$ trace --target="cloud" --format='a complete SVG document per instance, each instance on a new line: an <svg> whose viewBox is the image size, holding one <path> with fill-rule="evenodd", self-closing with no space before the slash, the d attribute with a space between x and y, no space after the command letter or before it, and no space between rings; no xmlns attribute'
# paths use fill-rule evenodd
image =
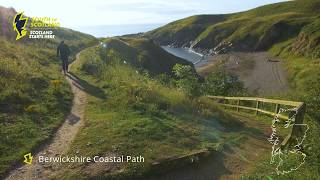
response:
<svg viewBox="0 0 320 180"><path fill-rule="evenodd" d="M188 0L183 3L182 3L175 1L161 1L157 0L149 1L144 0L122 1L115 1L111 0L113 1L106 1L106 2L102 4L96 5L96 9L105 11L105 10L121 12L137 12L150 13L162 15L163 14L182 14L191 13L195 12L195 7L199 6L199 4L194 1L192 1Z"/></svg>
<svg viewBox="0 0 320 180"><path fill-rule="evenodd" d="M250 9L262 5L270 3L282 1L283 0L243 0L239 1L233 0L173 0L170 1L166 0L80 0L54 0L56 1L48 0L1 0L0 4L9 7L13 7L20 11L24 11L26 15L33 16L46 16L58 18L63 26L72 27L81 25L86 26L95 25L128 24L166 23L189 16L199 14L216 14L236 12Z"/></svg>

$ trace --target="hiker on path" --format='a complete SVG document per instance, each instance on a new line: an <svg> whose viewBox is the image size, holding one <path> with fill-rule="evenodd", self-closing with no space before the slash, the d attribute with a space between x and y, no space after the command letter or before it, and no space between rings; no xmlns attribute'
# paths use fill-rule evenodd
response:
<svg viewBox="0 0 320 180"><path fill-rule="evenodd" d="M58 58L60 56L61 61L62 59L62 68L65 75L68 71L68 58L70 54L70 50L68 46L68 45L65 44L64 41L61 41L61 42L57 48L57 54Z"/></svg>

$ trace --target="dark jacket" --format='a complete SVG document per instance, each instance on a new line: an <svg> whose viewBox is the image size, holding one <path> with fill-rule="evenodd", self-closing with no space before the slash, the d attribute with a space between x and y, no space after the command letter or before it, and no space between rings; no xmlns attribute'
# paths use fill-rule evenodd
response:
<svg viewBox="0 0 320 180"><path fill-rule="evenodd" d="M68 46L66 44L62 43L60 43L57 49L57 56L61 55L60 56L60 58L63 59L67 59L70 54L70 50Z"/></svg>

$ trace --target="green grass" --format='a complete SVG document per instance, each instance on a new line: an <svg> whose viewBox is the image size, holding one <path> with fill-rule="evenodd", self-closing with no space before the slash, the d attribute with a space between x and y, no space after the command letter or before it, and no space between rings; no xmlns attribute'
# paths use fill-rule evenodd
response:
<svg viewBox="0 0 320 180"><path fill-rule="evenodd" d="M48 56L52 56L53 52L47 49L35 49L31 46L14 45L6 41L1 38L0 65L0 86L2 87L0 91L0 123L2 127L0 133L1 138L0 143L0 174L3 174L8 167L16 161L22 162L23 157L22 155L35 149L42 141L47 139L51 135L55 128L59 126L70 109L72 97L69 87L60 74L60 68L57 60L51 61L54 59L47 59Z"/></svg>
<svg viewBox="0 0 320 180"><path fill-rule="evenodd" d="M195 16L174 22L150 32L146 34L161 44L174 44L181 46L186 44L190 45L189 41L196 41L192 44L194 48L207 49L212 49L221 42L226 41L231 41L234 47L233 50L238 51L268 50L272 55L279 56L284 60L285 67L289 75L290 92L284 96L275 96L271 98L283 99L306 102L308 114L305 120L307 124L311 127L306 141L303 146L303 150L308 156L305 164L298 170L293 172L288 175L275 176L269 173L274 172L269 163L269 155L266 155L265 160L262 165L259 165L247 176L243 179L260 179L270 176L274 179L316 179L319 175L319 145L315 140L319 135L320 83L319 75L320 63L319 34L320 30L319 17L320 0L298 0L273 4L260 7L244 12L225 15L219 21L213 22L215 15L201 16ZM197 24L193 19L198 21L206 19L206 24ZM295 163L295 159L289 159L288 163ZM191 29L194 25L197 25L198 30Z"/></svg>
<svg viewBox="0 0 320 180"><path fill-rule="evenodd" d="M192 45L195 48L205 49L208 50L213 48L223 41L232 42L234 50L241 51L264 50L268 49L274 44L297 36L302 28L309 24L313 24L313 27L319 27L318 23L313 23L315 19L319 19L319 11L315 10L320 6L320 0L313 0L301 1L297 1L283 2L264 6L244 12L222 15L205 15L193 16L180 20L176 21L147 33L145 36L154 39L162 45L172 44L180 47Z"/></svg>
<svg viewBox="0 0 320 180"><path fill-rule="evenodd" d="M217 45L222 41L232 42L234 46L234 50L249 50L264 49L268 48L273 44L279 42L288 38L293 37L298 35L300 29L306 24L310 22L310 18L304 18L305 15L295 13L291 12L286 12L281 14L271 14L267 16L259 17L251 18L253 17L245 17L231 18L228 20L210 26L198 36L196 40L198 43L194 47L209 49L213 48Z"/></svg>
<svg viewBox="0 0 320 180"><path fill-rule="evenodd" d="M167 53L148 39L122 38L107 39L108 49L96 47L87 49L81 55L81 59L74 67L73 71L88 94L88 102L85 114L85 124L72 144L68 154L73 154L78 150L83 156L103 155L107 152L113 151L119 154L143 155L147 162L142 164L126 164L121 171L110 174L89 175L84 171L86 164L72 164L57 176L66 179L104 178L108 177L123 178L142 175L150 169L151 162L166 157L186 154L203 148L220 149L225 144L236 145L245 140L246 132L240 131L241 124L203 97L191 99L181 91L173 87L166 87L148 75L170 73L173 65L177 63L188 63ZM308 156L305 165L295 172L285 176L271 176L276 179L297 179L306 178L310 179L319 177L319 146L317 142L319 135L319 125L316 120L319 119L320 90L319 57L319 17L320 0L299 0L264 6L245 12L226 15L208 15L194 16L171 23L148 33L144 36L154 39L161 44L173 44L177 46L192 45L199 48L211 49L222 41L233 41L236 50L265 50L270 48L270 52L286 59L286 67L289 73L289 79L292 91L283 99L300 100L308 103L308 114L306 121L311 128L303 150ZM67 29L61 29L55 32L58 37L54 40L14 42L14 33L5 34L0 27L0 87L5 87L0 89L0 123L3 127L0 133L0 178L13 162L22 161L22 155L34 149L47 139L61 123L69 110L72 97L70 90L63 78L59 73L59 60L55 58L55 47L60 40L65 40L71 47L74 56L77 51L96 42L95 38ZM269 176L271 171L267 156L266 161L256 167L246 178L254 179ZM7 23L7 27L11 27L11 22L2 22L5 19L13 19L11 15L1 19L1 24ZM232 131L222 132L218 127L224 127Z"/></svg>
<svg viewBox="0 0 320 180"><path fill-rule="evenodd" d="M224 15L201 15L197 16L193 16L170 23L165 26L159 28L149 32L145 35L149 38L150 38L154 39L162 44L168 45L169 44L174 44L175 46L179 46L188 45L192 40L196 39L197 36L209 26L213 24L218 23L225 20L228 17Z"/></svg>
<svg viewBox="0 0 320 180"><path fill-rule="evenodd" d="M271 155L267 154L263 157L263 161L258 164L241 178L244 179L266 179L268 176L274 179L317 179L320 175L320 168L319 154L320 146L317 141L320 134L319 113L319 92L320 86L317 79L320 77L318 72L319 66L318 59L310 59L303 57L299 57L287 54L285 51L281 51L282 47L288 47L285 45L291 42L289 41L273 47L269 52L280 55L285 59L286 67L289 73L289 82L291 86L290 92L284 96L276 96L271 98L273 98L307 102L307 113L305 116L304 121L309 127L306 138L302 145L302 152L307 155L305 162L299 169L287 174L281 175L275 174L276 164L271 165L270 162ZM285 169L291 168L303 161L300 156L288 156L290 157L285 157L284 166L288 166ZM267 124L269 124L273 117L263 116L256 116L254 118ZM278 131L283 135L290 133L289 129L285 129L277 127ZM248 112L239 113L244 116L251 117L252 111ZM237 114L233 110L228 112ZM278 54L279 52L283 53Z"/></svg>
<svg viewBox="0 0 320 180"><path fill-rule="evenodd" d="M320 86L319 81L320 73L318 70L320 67L319 58L310 57L306 52L304 56L297 54L293 53L291 50L290 44L294 44L295 40L291 39L287 41L273 46L270 50L271 54L279 56L283 58L284 60L285 67L289 75L288 78L292 90L289 93L286 98L289 99L293 99L303 101L308 104L308 112L315 120L319 119L320 115L319 110L319 101L320 103L319 92Z"/></svg>
<svg viewBox="0 0 320 180"><path fill-rule="evenodd" d="M311 15L318 14L316 10L320 7L319 3L320 1L318 0L297 0L293 1L276 3L259 7L251 10L239 13L234 15L233 18L236 17L236 18L241 17L251 17L251 18L267 16L273 14L280 14L284 12L288 12L303 13Z"/></svg>
<svg viewBox="0 0 320 180"><path fill-rule="evenodd" d="M172 55L167 52L159 46L155 44L150 40L142 38L127 38L121 37L123 38L110 38L105 41L108 45L106 50L108 53L107 57L103 56L107 61L111 61L116 58L126 62L134 66L139 69L147 71L151 75L157 75L163 73L172 74L171 70L174 65L178 63L180 64L189 65L193 67L193 64L185 60ZM103 51L102 49L102 53L106 53Z"/></svg>
<svg viewBox="0 0 320 180"><path fill-rule="evenodd" d="M305 122L310 128L307 134L307 136L303 144L303 151L306 155L305 163L301 167L294 171L290 173L282 175L277 175L275 172L276 164L270 165L270 154L264 157L265 160L257 165L250 173L242 177L242 179L260 179L267 178L268 176L274 179L284 180L291 179L317 179L320 175L320 171L319 153L320 147L317 142L320 134L319 129L319 124L313 119L309 116L305 116ZM296 157L289 157L285 158L285 162L283 163L289 167L295 167L295 165L303 161Z"/></svg>
<svg viewBox="0 0 320 180"><path fill-rule="evenodd" d="M269 176L275 179L317 179L320 175L320 169L319 152L320 146L317 142L319 135L319 117L320 119L319 106L320 102L319 93L320 88L319 79L320 75L318 71L320 67L319 61L319 57L311 54L317 52L315 44L312 42L319 37L317 30L320 28L317 24L318 20L309 25L305 26L300 34L300 36L308 37L310 41L306 44L301 38L292 38L280 43L273 45L269 52L276 56L280 56L284 61L285 67L288 73L288 80L292 90L286 95L279 98L306 102L307 106L307 114L305 117L304 121L310 128L307 133L307 137L303 144L302 151L307 155L305 163L297 170L285 175L279 175L273 174L275 166L269 165L270 157L266 156L264 162L256 167L250 174L244 177L244 179L258 179ZM297 164L296 159L288 157L286 163L290 165ZM297 47L297 43L301 45L298 49Z"/></svg>
<svg viewBox="0 0 320 180"><path fill-rule="evenodd" d="M315 179L319 177L319 143L315 142L319 134L320 85L319 62L320 58L319 33L320 28L319 17L320 0L299 0L279 3L264 6L244 12L226 15L220 21L214 22L209 22L216 16L212 15L207 17L195 16L174 22L146 34L162 44L169 44L173 43L179 45L187 44L191 41L196 41L193 44L195 48L208 49L212 49L221 42L226 41L232 41L235 51L269 50L271 54L282 57L284 60L285 67L289 75L290 91L286 96L276 96L272 98L307 102L307 114L305 121L310 127L306 141L303 145L303 150L307 155L306 163L299 169L287 175L273 175L274 167L270 166L269 161L270 155L266 155L265 160L262 165L258 165L250 174L243 179L261 179L269 176L275 179ZM207 19L208 24L197 24L191 19ZM288 158L288 163L295 163L296 159ZM198 25L198 31L192 29L193 25ZM179 27L178 32L176 27Z"/></svg>
<svg viewBox="0 0 320 180"><path fill-rule="evenodd" d="M71 61L75 53L81 49L97 41L94 37L63 28L55 30L56 38L52 40L32 40L25 38L19 41L15 41L15 33L12 29L12 19L15 11L0 7L1 26L0 31L0 123L1 127L0 134L0 178L2 178L12 165L18 164L22 164L24 154L35 151L38 147L51 137L55 131L61 124L70 110L73 97L69 86L61 74L61 61L56 56L56 47L61 40L65 40L70 47L72 52Z"/></svg>
<svg viewBox="0 0 320 180"><path fill-rule="evenodd" d="M105 66L103 66L103 58L99 57L99 52L95 47L89 48L82 52L79 62L73 66L73 73L81 79L88 94L88 101L85 112L85 126L81 129L73 142L68 154L73 154L78 150L82 156L104 155L108 152L114 152L118 154L131 155L144 155L146 163L136 164L124 164L121 171L117 171L110 174L102 172L96 176L82 170L86 168L86 164L71 164L68 169L58 174L58 178L66 178L70 179L85 178L130 178L142 176L150 170L151 163L155 161L174 156L178 156L186 154L206 148L219 150L225 144L234 145L246 140L246 130L242 129L241 123L218 108L209 100L203 97L191 99L181 91L172 87L167 87L138 70L119 60L114 59ZM92 62L92 57L97 62L102 63L100 73L96 75L90 75L84 71L83 66L89 62ZM96 96L94 91L98 91L105 96ZM225 132L221 131L221 127L229 129ZM94 89L87 88L89 83Z"/></svg>

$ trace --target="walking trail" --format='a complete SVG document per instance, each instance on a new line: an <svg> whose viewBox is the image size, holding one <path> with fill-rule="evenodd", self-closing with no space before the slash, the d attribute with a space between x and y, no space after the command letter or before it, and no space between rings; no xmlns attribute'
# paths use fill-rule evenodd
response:
<svg viewBox="0 0 320 180"><path fill-rule="evenodd" d="M73 103L72 108L70 113L67 117L65 121L57 131L52 140L43 146L43 148L33 156L33 160L31 165L26 164L21 167L16 169L12 171L6 179L9 180L17 180L21 179L25 180L42 179L46 179L57 171L59 170L59 163L47 163L43 164L38 162L38 157L42 155L48 157L52 157L61 155L68 151L69 146L76 135L79 129L83 124L83 120L84 112L86 101L86 93L80 89L82 89L81 85L76 82L73 77L69 74L65 77L71 87L74 95ZM77 54L76 62L78 60L79 54ZM72 62L69 67L73 64Z"/></svg>

